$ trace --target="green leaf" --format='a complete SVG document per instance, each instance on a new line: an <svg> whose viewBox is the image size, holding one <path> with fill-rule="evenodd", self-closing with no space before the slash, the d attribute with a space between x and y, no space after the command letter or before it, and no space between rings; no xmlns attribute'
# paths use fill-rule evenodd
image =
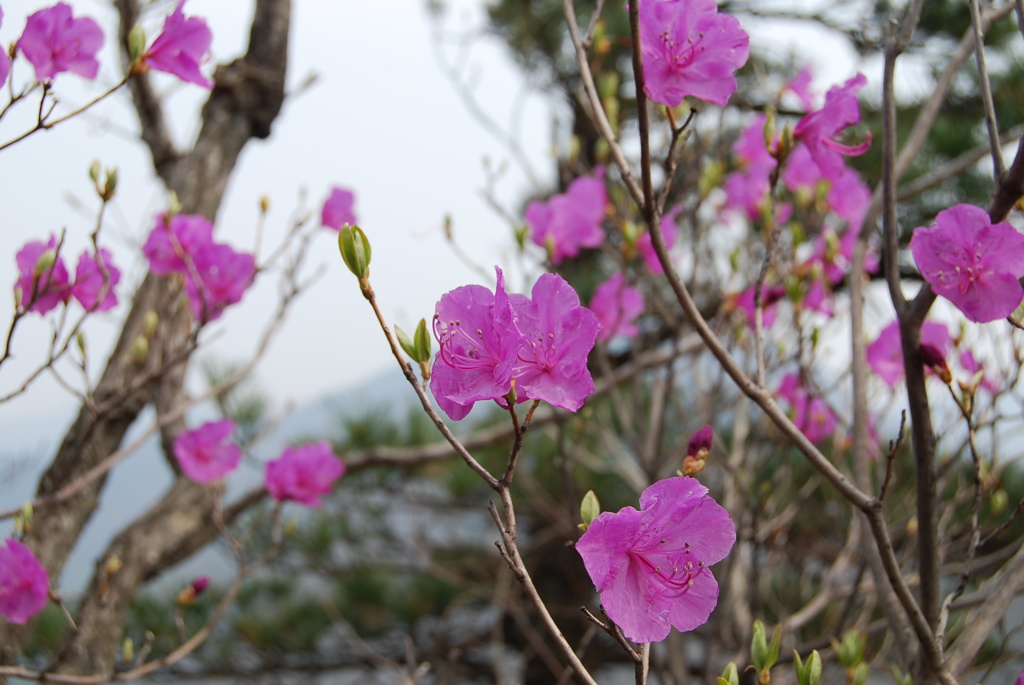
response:
<svg viewBox="0 0 1024 685"><path fill-rule="evenodd" d="M415 361L418 362L414 343L405 332L405 331L396 325L395 328L396 337L400 345L407 355Z"/></svg>

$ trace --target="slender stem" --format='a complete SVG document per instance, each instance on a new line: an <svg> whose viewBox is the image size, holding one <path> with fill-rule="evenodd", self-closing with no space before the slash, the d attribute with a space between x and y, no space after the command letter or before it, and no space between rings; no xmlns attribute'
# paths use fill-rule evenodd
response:
<svg viewBox="0 0 1024 685"><path fill-rule="evenodd" d="M129 73L117 84L84 105L73 111L52 121L46 121L52 109L44 113L43 106L48 91L45 86L40 102L40 110L36 125L19 136L7 142L0 145L0 152L27 138L38 131L51 129L64 122L80 114L108 97L120 89L128 82L132 75Z"/></svg>
<svg viewBox="0 0 1024 685"><path fill-rule="evenodd" d="M975 53L982 99L992 158L994 178L997 184L1002 181L1006 171L999 139L999 132L984 52L984 36L980 9L978 0L971 0L970 5L975 44Z"/></svg>

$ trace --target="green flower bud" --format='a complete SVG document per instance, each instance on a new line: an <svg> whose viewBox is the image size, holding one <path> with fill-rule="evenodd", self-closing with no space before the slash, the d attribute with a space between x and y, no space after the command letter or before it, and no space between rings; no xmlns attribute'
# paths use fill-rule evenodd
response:
<svg viewBox="0 0 1024 685"><path fill-rule="evenodd" d="M818 650L813 650L806 663L802 661L798 653L794 649L794 660L798 685L820 685L822 674L822 662Z"/></svg>
<svg viewBox="0 0 1024 685"><path fill-rule="evenodd" d="M134 645L133 640L129 637L125 637L122 643L122 662L125 664L131 664L134 658Z"/></svg>
<svg viewBox="0 0 1024 685"><path fill-rule="evenodd" d="M84 357L87 351L86 339L84 331L80 330L76 332L75 339L76 345Z"/></svg>
<svg viewBox="0 0 1024 685"><path fill-rule="evenodd" d="M34 265L33 272L34 279L38 280L53 267L56 259L56 252L52 249L48 249L41 254Z"/></svg>
<svg viewBox="0 0 1024 685"><path fill-rule="evenodd" d="M88 171L88 174L90 179L94 184L98 186L99 182L99 177L101 169L100 161L97 159L90 164Z"/></svg>
<svg viewBox="0 0 1024 685"><path fill-rule="evenodd" d="M115 167L107 170L106 177L101 197L104 202L108 202L113 198L118 182L118 169Z"/></svg>
<svg viewBox="0 0 1024 685"><path fill-rule="evenodd" d="M759 620L754 622L751 646L751 655L754 667L759 674L769 670L777 663L781 642L781 626L777 626L772 636L770 644L766 640L765 624Z"/></svg>
<svg viewBox="0 0 1024 685"><path fill-rule="evenodd" d="M145 337L150 340L154 338L157 332L160 320L159 316L155 310L147 310L144 315L143 324L143 329Z"/></svg>
<svg viewBox="0 0 1024 685"><path fill-rule="evenodd" d="M414 334L413 342L416 353L416 361L422 363L429 361L432 355L432 337L428 331L426 320L421 318Z"/></svg>
<svg viewBox="0 0 1024 685"><path fill-rule="evenodd" d="M132 351L133 358L136 364L142 364L149 352L149 340L143 336L138 336L133 340Z"/></svg>
<svg viewBox="0 0 1024 685"><path fill-rule="evenodd" d="M739 685L738 668L734 662L730 662L723 671L723 675L717 678L717 685Z"/></svg>
<svg viewBox="0 0 1024 685"><path fill-rule="evenodd" d="M365 234L358 225L354 226L343 225L339 232L339 248L344 262L351 272L359 279L365 279L368 275L368 268L371 257L371 247Z"/></svg>
<svg viewBox="0 0 1024 685"><path fill-rule="evenodd" d="M146 43L146 35L142 25L136 25L131 31L128 38L129 63L134 63L140 61L145 53Z"/></svg>
<svg viewBox="0 0 1024 685"><path fill-rule="evenodd" d="M593 490L589 490L582 499L580 511L582 522L580 528L584 530L599 516L601 512L599 502L597 497Z"/></svg>

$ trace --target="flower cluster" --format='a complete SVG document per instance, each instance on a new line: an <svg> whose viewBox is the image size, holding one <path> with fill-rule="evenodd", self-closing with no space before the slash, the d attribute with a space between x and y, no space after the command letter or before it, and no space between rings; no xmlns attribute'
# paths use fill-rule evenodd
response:
<svg viewBox="0 0 1024 685"><path fill-rule="evenodd" d="M95 20L88 17L75 17L70 5L59 2L53 6L36 11L27 18L25 29L16 43L17 50L33 67L38 82L52 82L59 73L69 72L91 80L96 78L99 70L98 54L105 40L102 30ZM135 69L137 73L143 73L151 69L172 74L183 80L208 88L212 87L212 81L200 73L200 67L207 59L213 37L204 19L183 16L184 0L178 0L176 7L166 20L161 32L140 57ZM4 50L0 55L0 84L6 82L10 72L10 57ZM0 10L0 24L4 15Z"/></svg>
<svg viewBox="0 0 1024 685"><path fill-rule="evenodd" d="M809 393L802 383L798 374L792 373L784 376L775 394L789 404L789 415L794 424L811 442L820 443L832 437L837 429L837 416L823 399Z"/></svg>
<svg viewBox="0 0 1024 685"><path fill-rule="evenodd" d="M158 275L181 274L185 280L185 288L191 309L196 319L203 323L217 319L226 307L240 301L255 275L255 262L252 255L236 252L229 245L217 243L213 240L213 225L204 216L177 214L170 217L161 213L143 248L143 252L149 261L151 271Z"/></svg>
<svg viewBox="0 0 1024 685"><path fill-rule="evenodd" d="M652 101L675 108L689 95L724 107L737 86L734 72L746 63L749 53L749 37L734 17L719 14L716 0L639 0L638 9L645 92Z"/></svg>
<svg viewBox="0 0 1024 685"><path fill-rule="evenodd" d="M580 305L578 295L566 281L556 274L544 274L537 281L530 297L505 293L503 272L496 268L497 284L494 292L480 285L463 286L443 295L437 304L433 322L434 333L439 345L432 372L430 388L439 406L453 420L463 419L477 401L495 400L505 407L509 398L539 400L575 412L595 389L587 365L587 356L594 345L600 325L594 313Z"/></svg>
<svg viewBox="0 0 1024 685"><path fill-rule="evenodd" d="M5 546L0 547L0 616L4 616L10 623L23 624L46 606L48 600L49 586L48 573L28 547L19 541L9 538L4 541Z"/></svg>
<svg viewBox="0 0 1024 685"><path fill-rule="evenodd" d="M640 510L628 506L615 513L605 512L592 521L575 546L601 598L602 608L629 639L641 644L663 640L673 627L681 631L692 630L706 622L717 603L719 587L709 567L727 556L736 540L735 527L727 511L708 495L708 489L691 477L674 477L654 483L640 495Z"/></svg>
<svg viewBox="0 0 1024 685"><path fill-rule="evenodd" d="M281 457L268 463L265 472L265 486L270 495L279 502L292 501L311 507L319 507L322 503L321 496L328 493L336 480L344 474L345 468L343 462L333 454L330 443L323 441L316 443L285 449Z"/></svg>
<svg viewBox="0 0 1024 685"><path fill-rule="evenodd" d="M75 298L87 312L110 310L118 303L114 288L120 281L120 272L114 265L110 252L102 247L96 253L85 251L79 257L73 282L61 255L56 237L51 235L47 242L29 241L17 252L15 257L19 275L14 286L16 302L25 311L43 314Z"/></svg>
<svg viewBox="0 0 1024 685"><path fill-rule="evenodd" d="M1024 295L1019 279L1024 276L1024 236L1005 221L993 225L986 211L973 205L959 204L936 215L936 226L916 228L910 242L911 252L923 276L937 294L949 300L971 321L983 323L1009 316L1019 305Z"/></svg>
<svg viewBox="0 0 1024 685"><path fill-rule="evenodd" d="M544 202L532 201L525 210L525 219L530 231L530 238L536 244L546 249L552 264L559 265L564 259L577 256L582 248L595 248L603 243L605 236L602 226L607 200L604 183L601 179L604 175L604 167L598 167L593 176L586 176L575 179L564 193L555 195Z"/></svg>

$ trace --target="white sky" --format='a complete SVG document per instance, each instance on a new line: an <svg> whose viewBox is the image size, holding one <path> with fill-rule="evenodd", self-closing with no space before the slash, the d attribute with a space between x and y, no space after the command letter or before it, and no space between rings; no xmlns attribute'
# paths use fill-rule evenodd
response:
<svg viewBox="0 0 1024 685"><path fill-rule="evenodd" d="M421 316L428 319L440 294L479 278L449 250L440 230L445 213L453 216L455 233L463 248L485 267L511 260L513 242L509 228L482 200L485 156L496 165L510 156L469 114L433 58L431 31L421 0L358 2L295 1L289 84L296 89L313 71L320 77L316 86L287 103L270 139L249 144L237 169L217 223L216 236L242 250L252 250L259 197L269 193L271 206L264 246L274 245L283 234L304 190L315 216L332 183L351 187L357 194L357 214L373 245L372 281L387 318L410 331ZM136 124L126 96L101 105L92 115L27 140L0 154L0 203L4 208L5 255L0 255L0 291L7 291L16 279L14 253L24 243L67 227L66 261L71 272L95 220L96 205L86 173L93 158L121 169L119 191L101 240L114 249L124 276L117 292L125 303L144 270L137 248L165 203L160 186L153 183L148 154L129 134ZM311 266L325 266L325 274L296 306L257 373L257 381L275 400L303 402L395 367L370 310L338 256L334 232L324 231L315 243ZM276 302L276 279L266 279L205 333L217 335L208 352L221 358L246 359ZM504 127L522 94L522 79L497 42L483 40L465 62L484 108ZM44 437L2 427L29 426L75 403L52 379L43 378L24 396L0 406L0 432L37 446ZM228 61L237 55L249 32L249 3L189 0L185 14L207 17L213 31L215 59ZM0 368L0 393L9 392L42 358L50 317L31 316L21 323L15 341L16 359ZM550 180L551 106L536 94L526 100L518 138L540 174ZM158 85L172 93L174 121L183 137L194 129L197 106L206 91L159 75ZM125 306L91 320L86 328L95 374L104 361ZM4 0L0 43L17 40L28 14L45 5L37 0ZM512 211L529 187L524 174L512 164L498 189ZM448 27L482 26L481 2L457 1ZM54 83L70 102L84 102L93 88L73 74L62 74ZM107 2L78 0L75 13L96 17L111 37L114 17ZM34 113L30 105L0 121L0 139L11 139ZM108 85L119 79L118 62L110 49L105 51L97 84ZM11 297L0 297L0 321L10 321ZM155 13L149 36L160 29L163 14ZM14 71L19 82L29 77L24 65Z"/></svg>

